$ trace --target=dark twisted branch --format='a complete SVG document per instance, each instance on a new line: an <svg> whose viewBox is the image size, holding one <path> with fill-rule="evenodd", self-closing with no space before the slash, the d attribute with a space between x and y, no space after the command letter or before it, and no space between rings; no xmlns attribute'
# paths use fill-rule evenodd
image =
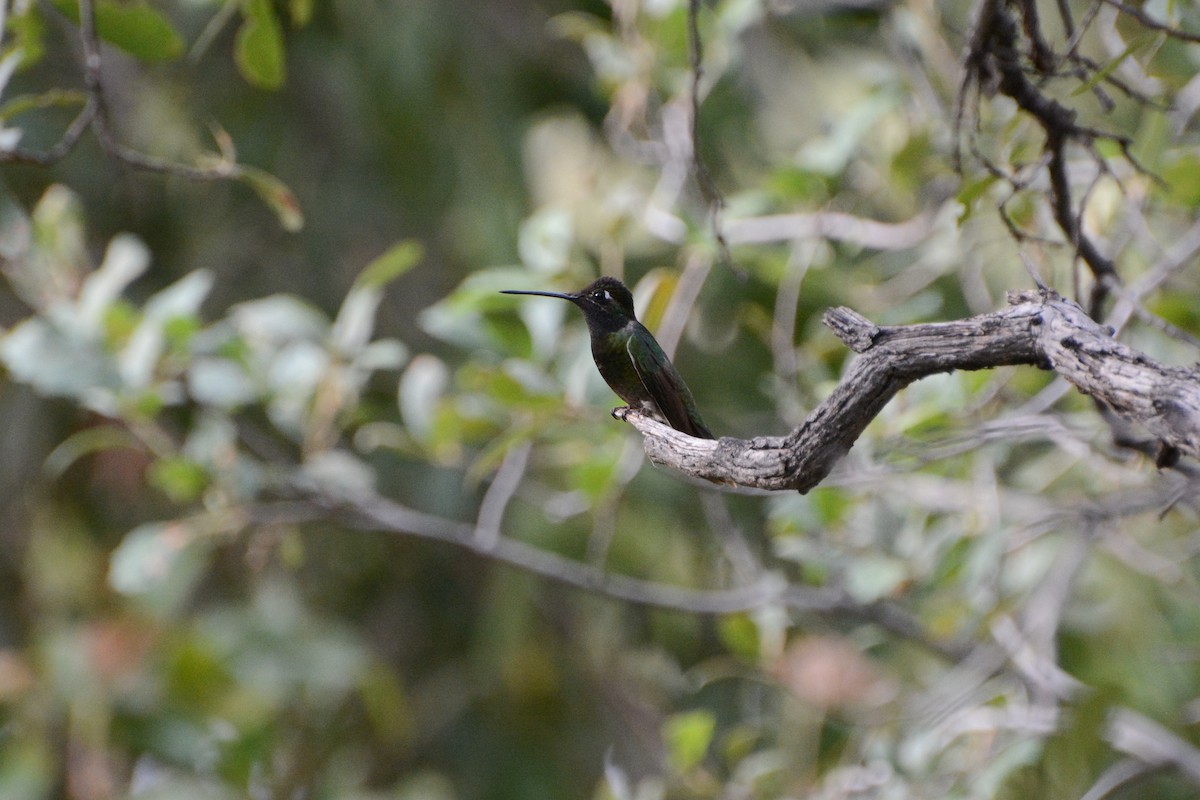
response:
<svg viewBox="0 0 1200 800"><path fill-rule="evenodd" d="M760 489L808 491L822 481L896 392L924 376L956 370L975 370L1014 365L1030 365L1053 370L1083 392L1101 401L1123 418L1140 424L1161 442L1164 466L1180 455L1200 458L1200 369L1164 365L1112 338L1110 330L1097 324L1077 305L1052 292L1010 293L1008 309L951 322L889 327L878 326L848 308L828 310L823 321L859 355L834 391L788 436L708 440L691 438L631 409L619 409L613 414L631 423L643 434L645 450L652 461L713 482Z"/></svg>
<svg viewBox="0 0 1200 800"><path fill-rule="evenodd" d="M1128 138L1079 125L1075 112L1042 92L1027 73L1019 47L1018 27L1008 7L1002 2L986 2L981 7L966 63L965 81L991 86L1012 100L1038 123L1043 130L1052 208L1055 222L1096 279L1089 300L1089 313L1099 320L1111 286L1120 284L1120 278L1113 263L1082 230L1074 204L1068 178L1066 150L1072 142L1088 147L1101 138L1117 142L1131 162ZM1040 35L1033 3L1021 3L1025 31L1032 51L1031 58L1041 73L1047 72L1054 61Z"/></svg>

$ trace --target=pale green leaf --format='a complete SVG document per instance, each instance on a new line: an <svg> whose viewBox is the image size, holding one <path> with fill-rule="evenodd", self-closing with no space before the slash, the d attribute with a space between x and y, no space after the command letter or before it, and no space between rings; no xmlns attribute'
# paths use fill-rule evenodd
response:
<svg viewBox="0 0 1200 800"><path fill-rule="evenodd" d="M413 437L419 440L426 440L432 434L437 407L449 384L450 378L449 368L434 355L422 354L414 358L401 377L398 389L398 405L405 425Z"/></svg>
<svg viewBox="0 0 1200 800"><path fill-rule="evenodd" d="M93 340L68 331L42 318L31 318L17 325L0 340L0 360L16 380L28 384L41 394L76 398L86 403L115 389L120 383L112 362Z"/></svg>
<svg viewBox="0 0 1200 800"><path fill-rule="evenodd" d="M337 351L346 355L359 355L367 347L374 329L376 314L383 297L383 289L390 282L406 272L419 262L423 251L419 243L406 241L394 246L369 264L360 274L341 305L330 335L331 342Z"/></svg>
<svg viewBox="0 0 1200 800"><path fill-rule="evenodd" d="M166 343L166 328L169 322L180 317L195 316L212 287L213 275L205 270L196 270L152 296L146 304L141 321L118 356L118 365L122 377L128 386L135 388L143 388L149 385Z"/></svg>
<svg viewBox="0 0 1200 800"><path fill-rule="evenodd" d="M136 237L130 234L119 234L110 242L103 261L98 269L87 276L81 289L78 302L79 319L89 331L97 329L109 308L132 282L142 275L150 263L150 250Z"/></svg>
<svg viewBox="0 0 1200 800"><path fill-rule="evenodd" d="M408 357L408 349L400 340L390 339L374 340L363 348L355 362L355 366L369 372L398 369L403 366Z"/></svg>
<svg viewBox="0 0 1200 800"><path fill-rule="evenodd" d="M237 304L230 310L230 318L241 335L253 343L274 347L287 342L302 340L321 340L328 334L329 322L322 312L303 300L291 295L277 294L263 298Z"/></svg>
<svg viewBox="0 0 1200 800"><path fill-rule="evenodd" d="M268 408L268 414L273 424L281 430L295 435L301 432L308 417L312 399L317 387L329 368L330 355L327 349L314 342L301 340L290 343L282 348L271 362L266 376L272 394Z"/></svg>
<svg viewBox="0 0 1200 800"><path fill-rule="evenodd" d="M116 591L130 595L144 594L170 581L182 554L195 539L195 532L187 523L177 522L154 522L141 525L128 533L113 553L110 564L109 583Z"/></svg>
<svg viewBox="0 0 1200 800"><path fill-rule="evenodd" d="M373 332L377 310L383 296L382 289L368 286L354 286L347 294L339 310L330 334L331 343L336 351L346 356L357 356L367 346Z"/></svg>
<svg viewBox="0 0 1200 800"><path fill-rule="evenodd" d="M902 561L883 555L858 557L851 565L846 578L846 589L858 602L871 603L881 599L893 593L910 574Z"/></svg>
<svg viewBox="0 0 1200 800"><path fill-rule="evenodd" d="M252 403L259 397L260 391L254 380L242 366L231 360L224 358L200 358L190 364L188 371L188 385L190 394L198 403L224 409L231 409Z"/></svg>
<svg viewBox="0 0 1200 800"><path fill-rule="evenodd" d="M522 261L531 271L546 276L558 275L566 268L571 246L574 240L574 228L570 214L567 210L552 206L541 208L524 221L519 232L518 246Z"/></svg>

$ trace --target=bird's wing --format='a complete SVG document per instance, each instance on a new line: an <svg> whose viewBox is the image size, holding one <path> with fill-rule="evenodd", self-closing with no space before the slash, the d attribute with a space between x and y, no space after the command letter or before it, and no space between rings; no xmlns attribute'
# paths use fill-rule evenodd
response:
<svg viewBox="0 0 1200 800"><path fill-rule="evenodd" d="M670 361L652 336L642 338L631 336L626 345L632 363L642 384L672 427L691 436L702 438L714 438L712 434L700 420L695 410L690 391Z"/></svg>

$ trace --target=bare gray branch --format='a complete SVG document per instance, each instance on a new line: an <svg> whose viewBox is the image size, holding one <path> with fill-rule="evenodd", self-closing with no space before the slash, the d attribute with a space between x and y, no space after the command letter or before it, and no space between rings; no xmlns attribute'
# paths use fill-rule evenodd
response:
<svg viewBox="0 0 1200 800"><path fill-rule="evenodd" d="M617 409L614 415L631 423L643 434L646 453L654 462L715 483L762 489L807 491L821 482L896 392L924 376L956 370L979 370L1011 365L1030 365L1053 370L1085 394L1101 400L1127 420L1143 425L1161 444L1160 465L1168 466L1179 454L1200 458L1200 370L1163 364L1113 339L1111 330L1096 323L1077 305L1052 292L1011 292L1007 309L952 322L882 327L843 307L825 313L824 322L861 357L853 363L836 389L788 436L699 440L673 430L632 409Z"/></svg>

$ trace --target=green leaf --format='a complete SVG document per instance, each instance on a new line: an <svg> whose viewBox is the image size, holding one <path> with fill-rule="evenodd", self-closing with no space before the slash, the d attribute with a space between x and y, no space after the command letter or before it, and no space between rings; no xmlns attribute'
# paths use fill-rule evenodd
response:
<svg viewBox="0 0 1200 800"><path fill-rule="evenodd" d="M618 447L599 445L589 448L577 463L571 464L567 473L571 487L593 501L597 501L612 491L614 484L620 477L622 450Z"/></svg>
<svg viewBox="0 0 1200 800"><path fill-rule="evenodd" d="M184 45L182 38L170 23L160 13L143 3L123 3L101 0L95 6L96 31L99 37L143 61L164 61L176 58L183 53ZM53 0L53 5L73 22L79 24L79 4L73 0Z"/></svg>
<svg viewBox="0 0 1200 800"><path fill-rule="evenodd" d="M1128 58L1138 51L1160 38L1165 38L1165 33L1147 33L1134 39L1120 54L1097 70L1087 81L1072 92L1070 96L1077 96L1092 90L1096 86L1103 81Z"/></svg>
<svg viewBox="0 0 1200 800"><path fill-rule="evenodd" d="M716 725L716 720L710 712L701 710L676 714L668 718L663 726L663 733L672 766L680 773L687 771L698 764L704 757L712 740Z"/></svg>
<svg viewBox="0 0 1200 800"><path fill-rule="evenodd" d="M302 27L308 24L311 20L314 10L314 0L290 0L289 5L289 13L292 23L296 27Z"/></svg>
<svg viewBox="0 0 1200 800"><path fill-rule="evenodd" d="M245 184L252 188L276 215L282 227L288 232L295 233L304 227L304 216L296 197L285 183L273 175L258 168L242 166L239 169L239 179Z"/></svg>
<svg viewBox="0 0 1200 800"><path fill-rule="evenodd" d="M46 32L38 4L29 4L24 11L18 13L10 9L5 25L5 40L12 50L21 52L21 68L28 67L41 61L45 51Z"/></svg>
<svg viewBox="0 0 1200 800"><path fill-rule="evenodd" d="M958 218L959 225L967 221L973 212L975 203L999 180L997 176L988 174L966 184L959 192L956 199L962 206Z"/></svg>
<svg viewBox="0 0 1200 800"><path fill-rule="evenodd" d="M485 318L485 312L502 310L509 314L517 306L513 298L498 293L503 289L524 288L529 284L529 274L526 270L508 267L477 270L469 274L449 296L423 310L417 315L418 323L429 334L442 340L467 347L484 347L494 349L514 349L508 336L498 335ZM562 307L558 313L563 318L567 309Z"/></svg>
<svg viewBox="0 0 1200 800"><path fill-rule="evenodd" d="M375 734L384 742L408 745L414 741L418 730L418 723L399 677L389 668L381 664L373 664L360 678L358 688L364 701L363 705Z"/></svg>
<svg viewBox="0 0 1200 800"><path fill-rule="evenodd" d="M174 502L182 504L197 500L209 483L209 476L203 466L187 458L170 457L157 460L151 467L147 475L150 484L161 491Z"/></svg>
<svg viewBox="0 0 1200 800"><path fill-rule="evenodd" d="M728 651L740 657L752 662L757 659L760 652L760 640L758 627L753 620L745 614L735 614L723 617L719 620L717 631L718 637Z"/></svg>
<svg viewBox="0 0 1200 800"><path fill-rule="evenodd" d="M382 288L408 271L420 262L424 254L422 244L413 240L405 240L396 244L368 264L361 272L356 280L357 285L366 288Z"/></svg>
<svg viewBox="0 0 1200 800"><path fill-rule="evenodd" d="M246 81L259 88L271 90L280 88L284 82L286 74L282 28L268 0L248 0L244 10L245 20L238 32L235 43L235 62Z"/></svg>
<svg viewBox="0 0 1200 800"><path fill-rule="evenodd" d="M1168 188L1166 193L1171 202L1186 208L1194 208L1200 205L1200 160L1192 155L1185 155L1172 163L1164 169L1162 174Z"/></svg>
<svg viewBox="0 0 1200 800"><path fill-rule="evenodd" d="M830 182L828 177L791 164L787 164L769 174L765 185L771 192L782 200L790 202L809 202L815 205L820 205L828 199L830 192Z"/></svg>
<svg viewBox="0 0 1200 800"><path fill-rule="evenodd" d="M819 487L810 494L813 509L821 526L831 526L840 522L852 506L851 500L847 492L840 488L828 487Z"/></svg>
<svg viewBox="0 0 1200 800"><path fill-rule="evenodd" d="M644 291L649 293L649 299L641 305L645 308L637 315L643 324L651 330L656 330L661 323L679 282L679 274L670 268L663 267L652 270L644 276L635 289L639 296L644 296Z"/></svg>

